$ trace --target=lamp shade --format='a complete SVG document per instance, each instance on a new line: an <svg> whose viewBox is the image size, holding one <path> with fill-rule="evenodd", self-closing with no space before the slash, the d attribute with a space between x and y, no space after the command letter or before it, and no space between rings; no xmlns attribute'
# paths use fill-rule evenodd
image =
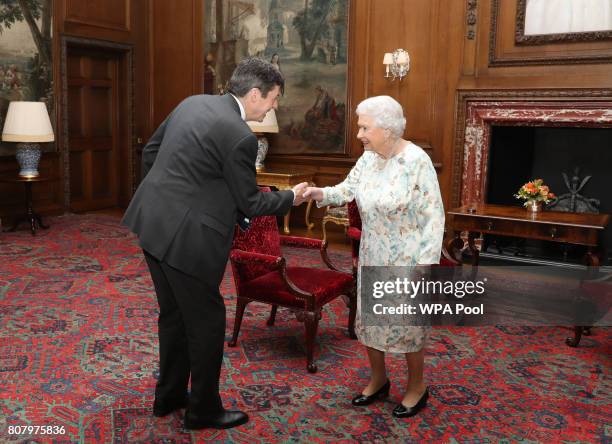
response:
<svg viewBox="0 0 612 444"><path fill-rule="evenodd" d="M253 132L258 133L278 133L279 129L274 109L270 109L264 118L262 122L254 121L248 121L246 122Z"/></svg>
<svg viewBox="0 0 612 444"><path fill-rule="evenodd" d="M8 142L50 142L54 141L54 135L53 130L45 104L41 102L14 101L9 104L2 135L2 140Z"/></svg>
<svg viewBox="0 0 612 444"><path fill-rule="evenodd" d="M389 65L393 63L393 57L392 53L385 53L384 55L383 64L385 65Z"/></svg>

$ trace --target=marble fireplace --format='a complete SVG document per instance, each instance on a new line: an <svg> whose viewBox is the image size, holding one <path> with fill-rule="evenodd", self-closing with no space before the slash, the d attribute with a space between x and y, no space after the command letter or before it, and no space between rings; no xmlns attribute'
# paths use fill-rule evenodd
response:
<svg viewBox="0 0 612 444"><path fill-rule="evenodd" d="M537 130L540 139L552 136L560 138L559 131L555 134L554 128L560 128L577 136L581 141L586 129L593 129L599 145L592 153L606 153L603 157L598 154L575 153L573 157L564 152L565 158L575 159L578 154L583 161L586 157L597 166L599 183L612 184L612 130L612 90L575 90L549 91L463 91L459 93L453 164L452 191L452 207L488 203L520 205L519 201L513 202L512 193L528 179L539 177L540 169L533 167L534 177L526 177L525 168L515 168L522 161L508 152L500 153L499 150L512 150L517 152L516 156L522 155L524 142L520 134L532 134ZM600 196L608 199L601 208L602 213L612 213L612 187L604 193L598 189ZM559 177L558 190L552 189L559 194L565 192L561 172L573 173L562 164L555 175L549 172L548 177ZM612 227L608 227L601 243L607 246L608 256L612 253ZM508 182L501 188L507 196L505 201L499 202L499 192L495 195L492 185L495 181L498 190L500 178ZM549 146L547 153L553 161L556 157L554 148ZM490 180L491 168L497 168L498 173L493 174L496 180ZM575 143L576 149L584 151L584 143ZM581 172L585 175L591 173L588 164ZM584 137L585 144L594 137ZM499 158L503 153L502 160L501 175ZM492 161L497 156L497 162Z"/></svg>

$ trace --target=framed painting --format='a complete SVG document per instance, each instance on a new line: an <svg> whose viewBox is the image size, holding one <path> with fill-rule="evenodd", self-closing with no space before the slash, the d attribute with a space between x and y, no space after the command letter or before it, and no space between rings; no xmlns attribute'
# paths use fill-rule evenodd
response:
<svg viewBox="0 0 612 444"><path fill-rule="evenodd" d="M488 52L489 67L540 65L562 65L608 63L612 62L612 46L609 41L612 37L612 0L490 0L491 12Z"/></svg>
<svg viewBox="0 0 612 444"><path fill-rule="evenodd" d="M532 45L560 42L582 42L606 40L612 39L612 0L517 0L516 37L517 44Z"/></svg>
<svg viewBox="0 0 612 444"><path fill-rule="evenodd" d="M223 93L234 68L243 58L252 56L261 57L275 64L285 77L285 92L280 102L277 117L279 132L270 147L270 153L310 155L341 155L346 153L345 129L346 123L349 0L205 0L205 63L204 88L206 93Z"/></svg>
<svg viewBox="0 0 612 444"><path fill-rule="evenodd" d="M11 101L42 101L46 103L52 122L54 122L54 108L53 99L51 34L52 6L52 0L0 0L0 131L3 126L8 106ZM13 155L15 149L14 144L0 143L0 155ZM55 150L55 143L43 144L43 151Z"/></svg>

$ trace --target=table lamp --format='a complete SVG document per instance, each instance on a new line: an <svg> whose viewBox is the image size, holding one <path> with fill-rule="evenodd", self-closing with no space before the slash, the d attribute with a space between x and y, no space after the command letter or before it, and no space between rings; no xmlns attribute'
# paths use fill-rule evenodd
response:
<svg viewBox="0 0 612 444"><path fill-rule="evenodd" d="M264 135L264 133L278 133L279 129L274 109L271 109L265 116L262 122L254 121L247 121L247 123L251 129L258 137L258 151L256 161L256 170L261 172L264 168L264 161L269 147L269 143L267 139Z"/></svg>
<svg viewBox="0 0 612 444"><path fill-rule="evenodd" d="M54 141L54 134L45 103L40 102L14 101L10 102L5 121L2 136L2 140L6 142L18 142L16 156L20 169L19 176L24 177L36 177L39 175L38 166L41 155L40 142L50 142Z"/></svg>

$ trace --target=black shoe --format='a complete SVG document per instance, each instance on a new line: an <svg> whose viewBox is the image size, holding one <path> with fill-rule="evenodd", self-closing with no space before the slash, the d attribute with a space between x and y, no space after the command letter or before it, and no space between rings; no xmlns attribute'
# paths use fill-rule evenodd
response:
<svg viewBox="0 0 612 444"><path fill-rule="evenodd" d="M375 393L368 395L361 394L357 396L352 399L352 405L357 406L366 406L370 404L379 399L384 399L389 395L390 387L390 380L386 380L388 381L379 389Z"/></svg>
<svg viewBox="0 0 612 444"><path fill-rule="evenodd" d="M247 414L238 410L221 410L219 413L198 418L191 416L187 411L185 415L184 427L189 430L209 428L220 429L225 429L235 427L247 423L249 419Z"/></svg>
<svg viewBox="0 0 612 444"><path fill-rule="evenodd" d="M186 395L183 399L171 401L164 401L156 398L153 405L153 415L157 417L163 417L179 409L186 408L188 404L188 398Z"/></svg>
<svg viewBox="0 0 612 444"><path fill-rule="evenodd" d="M397 418L406 418L411 417L415 415L426 406L428 398L428 389L427 387L424 393L414 406L410 407L405 406L401 403L396 406L393 411L392 415Z"/></svg>

